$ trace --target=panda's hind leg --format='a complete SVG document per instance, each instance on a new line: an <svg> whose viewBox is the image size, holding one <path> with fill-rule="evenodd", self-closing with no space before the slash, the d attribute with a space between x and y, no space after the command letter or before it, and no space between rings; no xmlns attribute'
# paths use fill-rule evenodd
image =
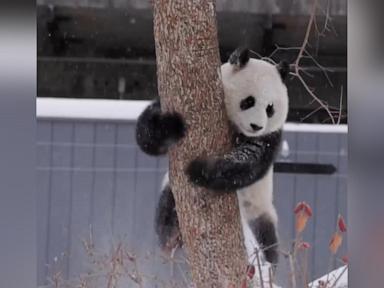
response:
<svg viewBox="0 0 384 288"><path fill-rule="evenodd" d="M265 213L254 219L248 221L248 224L258 243L263 252L265 259L273 265L277 265L279 256L278 247L278 237L275 222L270 214Z"/></svg>
<svg viewBox="0 0 384 288"><path fill-rule="evenodd" d="M174 198L170 186L167 180L163 187L159 201L157 205L155 219L155 229L158 239L160 247L163 251L168 253L175 248L180 247L182 244L181 236L179 228L179 224L176 212Z"/></svg>

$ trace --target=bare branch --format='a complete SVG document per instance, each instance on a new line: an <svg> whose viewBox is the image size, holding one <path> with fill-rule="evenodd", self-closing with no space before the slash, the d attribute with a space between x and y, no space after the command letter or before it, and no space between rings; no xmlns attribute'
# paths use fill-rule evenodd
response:
<svg viewBox="0 0 384 288"><path fill-rule="evenodd" d="M338 118L337 123L339 126L341 119L342 106L343 90L343 86L341 86L341 92L340 99L339 110L339 114Z"/></svg>
<svg viewBox="0 0 384 288"><path fill-rule="evenodd" d="M319 107L312 111L302 118L299 120L303 121L305 120L314 114L318 111L322 109L322 108L320 105Z"/></svg>
<svg viewBox="0 0 384 288"><path fill-rule="evenodd" d="M311 14L310 15L309 23L308 23L304 38L303 42L298 55L295 62L296 72L296 74L299 74L298 67L299 69L300 62L309 40L310 33L312 29L313 23L315 18L318 0L314 0L314 1Z"/></svg>
<svg viewBox="0 0 384 288"><path fill-rule="evenodd" d="M316 64L314 65L318 66L323 73L325 77L326 77L331 87L335 87L334 86L327 72L333 72L333 70L325 67L320 64L309 52L305 49L306 56L304 57L308 57Z"/></svg>
<svg viewBox="0 0 384 288"><path fill-rule="evenodd" d="M264 281L262 273L260 257L259 256L259 249L257 249L256 252L256 256L257 264L259 275L260 287L263 288L264 288Z"/></svg>
<svg viewBox="0 0 384 288"><path fill-rule="evenodd" d="M348 267L349 266L345 266L345 267L335 280L331 287L329 288L335 288L338 282L346 271L347 271Z"/></svg>
<svg viewBox="0 0 384 288"><path fill-rule="evenodd" d="M313 61L314 57L307 52L306 48L308 45L309 38L311 33L315 18L316 14L317 4L318 6L318 0L314 0L309 20L307 27L302 45L299 50L299 52L295 62L293 66L295 73L293 74L297 77L311 97L327 112L333 124L335 124L334 118L328 106L319 98L315 94L309 87L303 78L300 73L300 62L305 55L310 56ZM314 62L324 71L324 67L323 67L315 60ZM325 74L328 80L329 78L326 72Z"/></svg>
<svg viewBox="0 0 384 288"><path fill-rule="evenodd" d="M316 102L328 113L333 124L335 124L335 121L333 116L328 106L324 104L324 102L316 96L313 92L309 87L305 81L300 74L295 74L296 78L297 77L311 97L313 97Z"/></svg>
<svg viewBox="0 0 384 288"><path fill-rule="evenodd" d="M260 56L262 55L257 52L253 50L249 49L250 52L256 55L259 59L263 58L263 56Z"/></svg>

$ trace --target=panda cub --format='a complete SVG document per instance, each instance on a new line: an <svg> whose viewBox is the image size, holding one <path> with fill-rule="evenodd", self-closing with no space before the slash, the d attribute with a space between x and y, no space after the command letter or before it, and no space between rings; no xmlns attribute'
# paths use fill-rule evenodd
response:
<svg viewBox="0 0 384 288"><path fill-rule="evenodd" d="M278 153L281 141L282 131L288 112L288 95L284 81L289 72L289 67L287 63L283 62L276 66L262 60L250 59L248 49L240 48L232 53L227 63L221 65L221 74L224 91L226 109L228 117L234 129L231 151L221 157L213 158L197 158L187 165L186 173L192 183L208 188L216 193L228 193L233 190L237 192L242 218L248 225L258 243L263 250L265 259L272 264L276 264L278 260L277 215L273 203L273 163ZM162 113L159 101L156 101L145 109L138 119L136 133L137 142L143 151L151 155L158 155L165 154L170 146L182 138L186 132L186 125L181 115L175 112L171 113ZM162 248L170 248L181 244L178 222L173 195L166 175L163 184L162 191L156 212L155 228Z"/></svg>

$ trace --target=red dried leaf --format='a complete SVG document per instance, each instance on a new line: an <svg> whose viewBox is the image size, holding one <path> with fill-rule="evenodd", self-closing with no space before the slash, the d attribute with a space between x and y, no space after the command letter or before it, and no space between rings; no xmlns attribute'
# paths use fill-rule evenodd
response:
<svg viewBox="0 0 384 288"><path fill-rule="evenodd" d="M333 235L329 244L329 248L332 253L332 254L336 254L337 251L342 243L343 238L341 233L335 232Z"/></svg>
<svg viewBox="0 0 384 288"><path fill-rule="evenodd" d="M342 231L343 233L347 231L347 229L346 224L344 219L340 214L338 217L338 227L341 233Z"/></svg>
<svg viewBox="0 0 384 288"><path fill-rule="evenodd" d="M255 273L255 266L251 264L250 263L247 267L247 277L248 275L249 279L252 279L254 277Z"/></svg>
<svg viewBox="0 0 384 288"><path fill-rule="evenodd" d="M298 246L299 249L307 249L311 248L311 247L310 243L306 242L301 242Z"/></svg>
<svg viewBox="0 0 384 288"><path fill-rule="evenodd" d="M312 214L312 210L310 206L305 202L299 202L296 206L294 210L294 213L297 214L302 211L303 212L308 216L311 217L313 213Z"/></svg>
<svg viewBox="0 0 384 288"><path fill-rule="evenodd" d="M294 210L295 215L296 214L301 211L303 210L304 202L299 202L296 206Z"/></svg>
<svg viewBox="0 0 384 288"><path fill-rule="evenodd" d="M296 215L296 219L295 228L297 233L301 233L305 228L308 220L310 217L303 211L299 211Z"/></svg>
<svg viewBox="0 0 384 288"><path fill-rule="evenodd" d="M310 217L311 217L313 213L312 214L312 210L310 206L306 203L303 204L305 204L304 206L304 210L306 214Z"/></svg>

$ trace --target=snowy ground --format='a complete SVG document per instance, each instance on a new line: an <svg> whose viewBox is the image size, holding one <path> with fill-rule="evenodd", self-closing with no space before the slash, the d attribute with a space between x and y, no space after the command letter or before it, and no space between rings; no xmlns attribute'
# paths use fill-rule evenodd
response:
<svg viewBox="0 0 384 288"><path fill-rule="evenodd" d="M347 266L343 266L318 279L310 283L308 287L313 288L348 288L348 270ZM245 244L247 251L248 255L252 255L255 247L257 247L257 243L253 238L252 234L247 225L243 224L244 230ZM269 269L270 265L266 262L262 261L261 268L262 278L264 283L264 287L270 288L269 275ZM259 281L259 272L256 263L254 263L256 267L255 278L256 281ZM285 287L278 286L273 284L273 288L287 288ZM251 261L255 258L251 256L250 260ZM327 279L329 284L325 285L327 283Z"/></svg>
<svg viewBox="0 0 384 288"><path fill-rule="evenodd" d="M347 266L343 266L329 273L329 275L325 275L322 277L314 281L307 286L310 288L348 288L348 268ZM262 266L263 278L264 286L270 288L268 272L268 265L264 265ZM285 287L281 287L274 284L273 283L273 288L287 288ZM329 284L327 285L324 284L328 282Z"/></svg>
<svg viewBox="0 0 384 288"><path fill-rule="evenodd" d="M347 266L343 266L341 267L322 277L314 281L310 284L310 287L317 288L327 287L340 288L347 288L348 286L348 268ZM322 284L327 282L327 278L329 283L328 286L321 286Z"/></svg>

